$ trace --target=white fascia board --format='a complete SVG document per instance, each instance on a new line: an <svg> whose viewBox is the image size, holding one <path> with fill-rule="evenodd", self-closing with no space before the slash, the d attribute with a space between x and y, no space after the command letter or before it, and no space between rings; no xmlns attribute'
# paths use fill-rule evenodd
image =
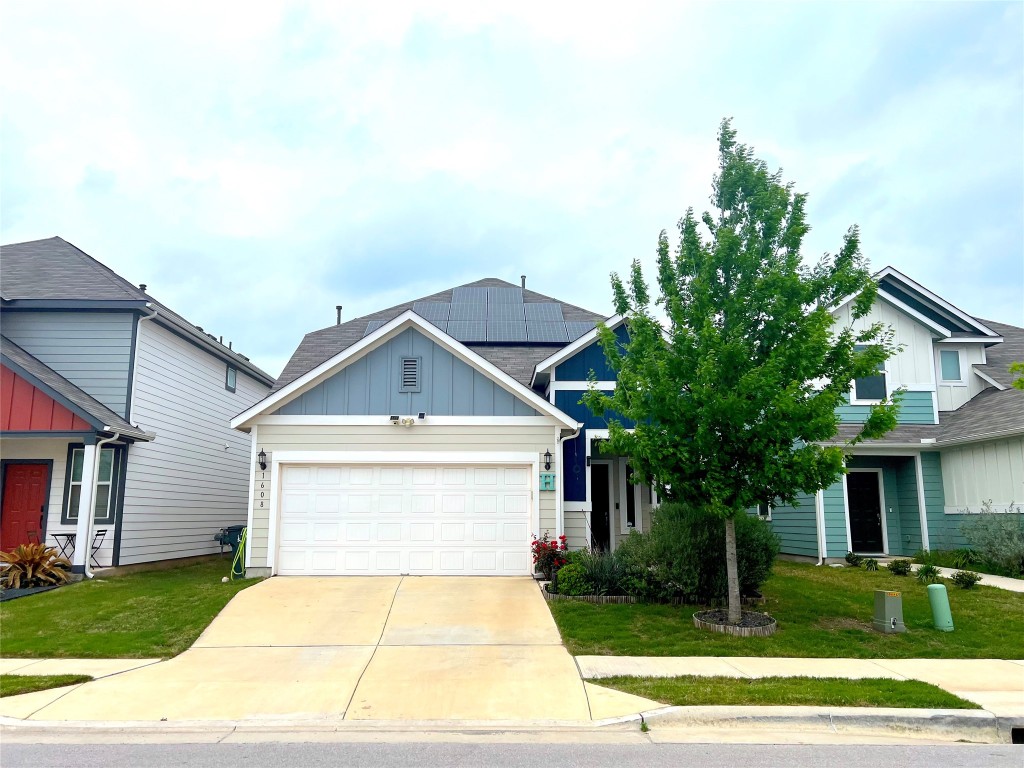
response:
<svg viewBox="0 0 1024 768"><path fill-rule="evenodd" d="M395 425L387 415L262 415L253 418L250 423L254 425L271 426L384 426ZM552 416L505 416L501 417L487 416L432 416L428 414L424 420L417 419L415 414L404 414L394 414L404 418L412 417L416 422L409 428L437 426L550 426L556 422ZM405 428L401 423L396 425Z"/></svg>
<svg viewBox="0 0 1024 768"><path fill-rule="evenodd" d="M876 280L888 276L893 276L941 307L948 312L975 328L980 332L990 337L994 337L999 335L976 319L945 300L891 266L887 266L878 273Z"/></svg>
<svg viewBox="0 0 1024 768"><path fill-rule="evenodd" d="M305 450L301 451L275 451L272 455L272 461L276 464L284 463L341 464L486 464L532 465L539 464L541 455L529 452L483 451L476 452L458 451L369 451L352 450L348 451L328 450L322 451Z"/></svg>
<svg viewBox="0 0 1024 768"><path fill-rule="evenodd" d="M915 319L923 325L933 331L944 339L950 338L952 334L949 330L940 325L916 310L886 292L880 287L878 293L878 297Z"/></svg>
<svg viewBox="0 0 1024 768"><path fill-rule="evenodd" d="M236 429L248 426L251 419L260 416L309 390L345 366L383 344L409 327L413 327L464 362L490 378L512 394L527 402L537 410L554 418L569 429L575 429L576 422L544 399L480 356L412 311L408 310L287 385L277 392L232 419L231 427Z"/></svg>
<svg viewBox="0 0 1024 768"><path fill-rule="evenodd" d="M591 344L597 339L597 327L596 327L536 365L531 384L535 384L538 373L556 366ZM619 315L613 315L602 323L613 330L624 322L624 317Z"/></svg>
<svg viewBox="0 0 1024 768"><path fill-rule="evenodd" d="M982 337L952 337L939 340L935 343L956 344L964 344L981 343L987 346L1005 341L1004 337L1000 336Z"/></svg>
<svg viewBox="0 0 1024 768"><path fill-rule="evenodd" d="M591 382L587 381L556 381L549 384L549 391L580 391L585 392L589 390ZM595 381L596 389L602 391L614 391L617 387L617 381Z"/></svg>

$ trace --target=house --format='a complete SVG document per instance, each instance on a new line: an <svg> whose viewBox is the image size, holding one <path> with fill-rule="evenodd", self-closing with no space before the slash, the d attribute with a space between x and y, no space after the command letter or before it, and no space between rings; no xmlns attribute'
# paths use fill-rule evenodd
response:
<svg viewBox="0 0 1024 768"><path fill-rule="evenodd" d="M921 549L948 549L966 546L961 525L988 503L993 512L1006 513L1024 500L1024 392L1013 388L1009 364L1024 359L1024 328L973 317L890 266L875 275L880 291L870 314L854 324L857 328L877 321L890 325L901 348L874 377L856 381L846 406L840 409L841 424L835 444L843 444L857 433L870 405L901 390L903 394L896 428L877 440L865 441L852 448L847 462L848 472L840 481L814 495L800 498L796 507L762 508L780 537L784 553L823 559L844 557L848 551L873 555L909 556ZM850 324L849 300L832 311L839 324Z"/></svg>
<svg viewBox="0 0 1024 768"><path fill-rule="evenodd" d="M623 318L604 316L491 277L311 333L304 338L268 397L236 416L231 425L250 434L257 461L252 467L247 572L251 574L530 574L530 535L566 536L569 546L614 550L628 533L647 529L658 498L653 488L631 484L628 458L601 452L608 424L579 403L593 371L599 390L610 391L617 385L596 338L596 322L605 322L625 342ZM1021 329L976 321L891 270L883 272L881 297L872 315L894 324L903 349L876 378L859 382L842 414L849 436L869 403L900 388L906 389L899 428L880 442L855 448L848 479L792 508L764 509L789 553L841 557L850 549L899 553L949 540L961 506L976 512L985 493L996 494L997 481L967 491L969 452L964 437L985 441L980 453L1017 451L1016 466L1021 467L1022 414L1017 393L1007 390L1005 368ZM886 492L882 541L875 543L868 523L869 487L866 478ZM1012 435L998 435L989 427L996 412ZM847 482L856 500L848 513ZM957 360L962 378L951 380Z"/></svg>
<svg viewBox="0 0 1024 768"><path fill-rule="evenodd" d="M25 542L45 542L72 556L76 571L210 554L220 550L213 537L221 527L245 522L251 458L248 438L229 428L230 416L266 396L274 380L245 357L191 323L68 242L58 237L0 247L0 494L0 547L6 550Z"/></svg>

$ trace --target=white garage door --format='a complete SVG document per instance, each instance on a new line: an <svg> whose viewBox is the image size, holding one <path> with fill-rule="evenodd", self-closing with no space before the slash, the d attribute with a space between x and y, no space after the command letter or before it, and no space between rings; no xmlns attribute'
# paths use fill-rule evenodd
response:
<svg viewBox="0 0 1024 768"><path fill-rule="evenodd" d="M531 571L529 540L531 501L530 467L524 466L400 466L396 465L312 466L284 465L282 473L277 569L281 575L316 574L526 575Z"/></svg>

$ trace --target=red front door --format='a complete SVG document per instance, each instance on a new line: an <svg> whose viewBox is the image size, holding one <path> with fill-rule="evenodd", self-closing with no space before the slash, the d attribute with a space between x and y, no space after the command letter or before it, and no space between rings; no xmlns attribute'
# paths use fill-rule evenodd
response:
<svg viewBox="0 0 1024 768"><path fill-rule="evenodd" d="M21 544L41 541L42 522L49 488L48 464L8 464L5 469L3 487L2 509L0 509L0 550L10 550Z"/></svg>

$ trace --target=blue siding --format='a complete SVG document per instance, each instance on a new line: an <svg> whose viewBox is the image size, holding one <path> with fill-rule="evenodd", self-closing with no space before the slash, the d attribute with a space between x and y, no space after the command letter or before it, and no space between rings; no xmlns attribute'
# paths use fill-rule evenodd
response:
<svg viewBox="0 0 1024 768"><path fill-rule="evenodd" d="M922 391L909 391L904 393L897 418L897 422L903 424L936 424L933 404L934 393ZM855 405L847 404L836 409L843 423L863 423L867 418L871 406Z"/></svg>
<svg viewBox="0 0 1024 768"><path fill-rule="evenodd" d="M555 392L555 406L584 426L579 436L572 440L563 443L563 478L566 501L586 501L586 460L585 429L607 429L608 418L596 416L584 405L579 402L586 390L562 390ZM636 426L633 421L608 413L609 418L617 418L627 429Z"/></svg>
<svg viewBox="0 0 1024 768"><path fill-rule="evenodd" d="M532 406L521 400L414 329L408 329L393 339L352 363L325 381L278 409L275 415L380 415L425 413L438 416L533 416L538 414ZM419 392L399 392L401 357L417 357L421 359Z"/></svg>
<svg viewBox="0 0 1024 768"><path fill-rule="evenodd" d="M782 553L818 558L818 545L814 495L802 495L797 498L795 506L782 506L774 508L771 515L771 526L780 539Z"/></svg>
<svg viewBox="0 0 1024 768"><path fill-rule="evenodd" d="M128 404L133 331L136 319L133 312L19 312L4 312L2 322L4 335L116 413L125 417Z"/></svg>
<svg viewBox="0 0 1024 768"><path fill-rule="evenodd" d="M831 558L844 557L849 550L847 540L845 504L844 497L844 485L841 479L823 491L824 512L827 547L827 556Z"/></svg>
<svg viewBox="0 0 1024 768"><path fill-rule="evenodd" d="M891 540L890 544L893 554L910 555L921 549L922 545L919 505L915 461L911 456L898 464L895 474L897 478L897 496L899 507L899 514L901 525L901 538L898 547L894 547Z"/></svg>
<svg viewBox="0 0 1024 768"><path fill-rule="evenodd" d="M944 511L945 501L942 479L940 453L933 451L921 452L922 471L929 536L930 548L934 550L945 549L952 549L969 546L961 531L960 525L965 516L957 515L946 515Z"/></svg>
<svg viewBox="0 0 1024 768"><path fill-rule="evenodd" d="M602 348L596 341L578 352L572 357L558 365L555 370L555 378L559 381L587 381L592 370L595 374L598 381L615 381L616 373L609 367ZM621 346L628 342L628 335L624 324L615 329L615 334Z"/></svg>
<svg viewBox="0 0 1024 768"><path fill-rule="evenodd" d="M901 467L909 463L913 472L913 462L912 458L896 457L883 457L851 456L847 462L847 466L853 468L876 468L882 470L882 478L886 524L886 533L889 546L889 553L894 555L905 554L903 527L903 509L901 498L899 478Z"/></svg>

